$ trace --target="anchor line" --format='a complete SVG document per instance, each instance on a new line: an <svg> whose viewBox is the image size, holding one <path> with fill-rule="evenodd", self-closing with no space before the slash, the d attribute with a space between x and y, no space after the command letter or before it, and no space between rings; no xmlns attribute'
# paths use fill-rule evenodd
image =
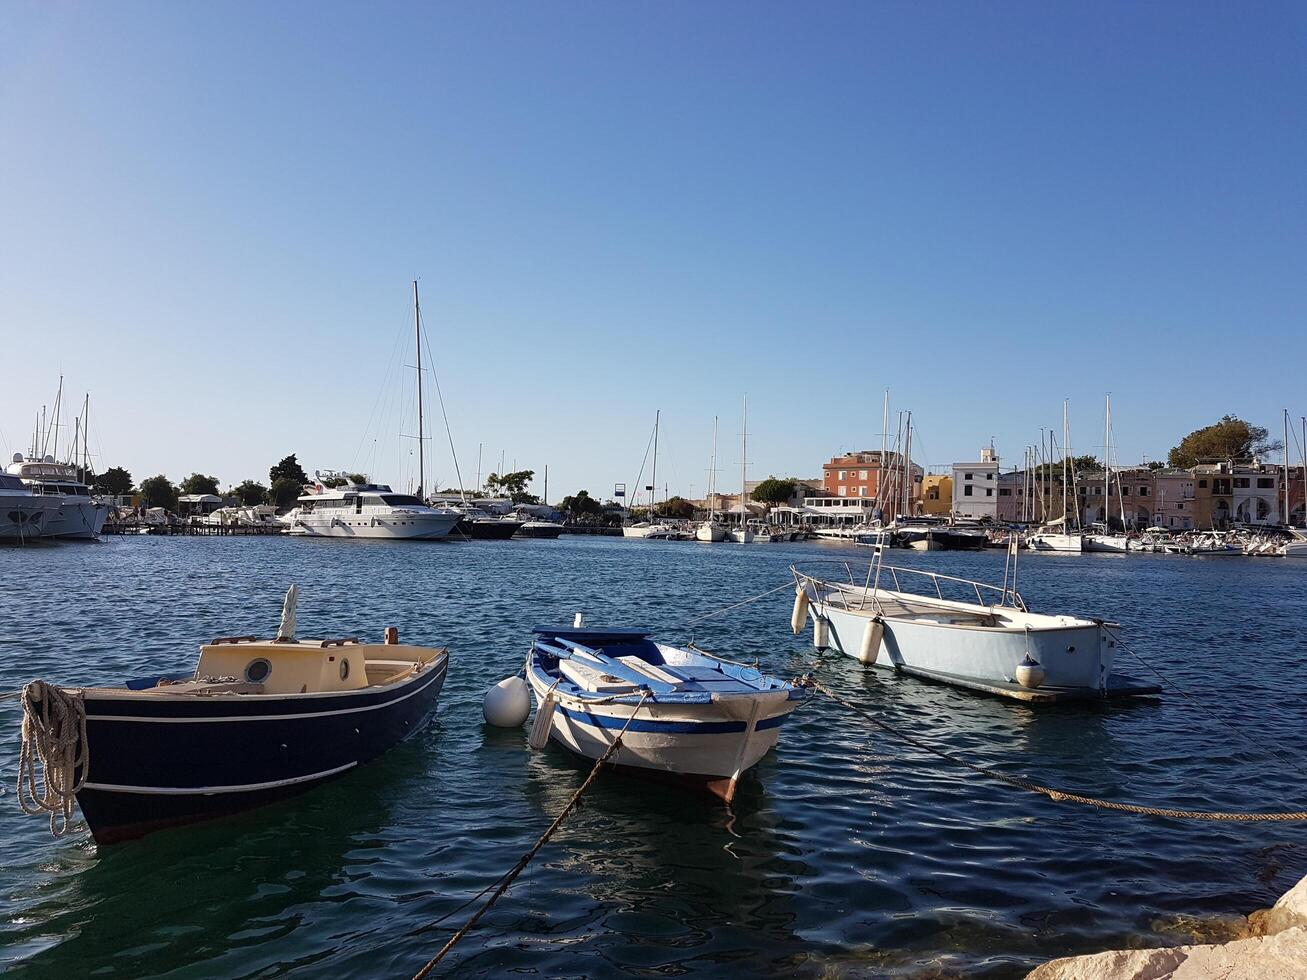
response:
<svg viewBox="0 0 1307 980"><path fill-rule="evenodd" d="M650 692L646 690L616 737L599 758L586 778L545 831L533 845L503 877L499 879L492 895L447 942L434 957L425 964L414 976L413 980L423 980L454 946L466 936L480 919L508 889L514 881L561 826L564 821L577 806L582 796L595 780L602 767L620 748L624 736Z"/></svg>
<svg viewBox="0 0 1307 980"><path fill-rule="evenodd" d="M1043 795L1056 802L1072 802L1104 809L1153 816L1223 822L1250 822L1267 821L1274 822L1307 821L1307 811L1260 813L1220 811L1198 811L1148 806L1101 799L1047 787L960 758L904 733L839 696L809 674L805 683L842 706L913 747L975 772L988 776L1020 789Z"/></svg>
<svg viewBox="0 0 1307 980"><path fill-rule="evenodd" d="M1119 647L1132 656L1167 687L1191 703L1209 718L1233 734L1238 740L1251 748L1256 748L1259 755L1263 752L1268 751L1283 761L1297 766L1297 762L1273 747L1257 745L1249 736L1215 712L1202 702L1174 683L1138 653L1127 645L1121 638L1119 634L1115 633L1104 624L1105 631L1111 636Z"/></svg>

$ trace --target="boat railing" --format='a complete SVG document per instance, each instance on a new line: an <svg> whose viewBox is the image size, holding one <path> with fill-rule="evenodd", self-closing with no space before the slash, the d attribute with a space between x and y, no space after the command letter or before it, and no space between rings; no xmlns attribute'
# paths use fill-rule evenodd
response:
<svg viewBox="0 0 1307 980"><path fill-rule="evenodd" d="M1019 592L1014 587L1000 586L926 570L885 564L876 559L868 563L867 574L861 583L855 576L852 563L837 559L824 559L804 563L805 567L811 565L834 565L843 567L848 578L848 584L806 573L797 566L790 566L799 588L810 582L820 597L821 592L837 592L859 598L859 608L865 608L868 603L876 605L878 593L882 590L881 575L889 575L895 592L910 595L922 593L904 587L900 574L911 584L921 584L922 579L928 580L935 593L934 598L943 601L963 601L945 595L941 583L974 592L977 604L985 607L1008 606L1026 612L1027 608Z"/></svg>

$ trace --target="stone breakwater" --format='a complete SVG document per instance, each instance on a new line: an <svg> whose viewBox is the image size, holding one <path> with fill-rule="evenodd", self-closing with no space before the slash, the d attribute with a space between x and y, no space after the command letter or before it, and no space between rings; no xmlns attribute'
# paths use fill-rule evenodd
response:
<svg viewBox="0 0 1307 980"><path fill-rule="evenodd" d="M1238 937L1225 943L1136 950L1121 950L1057 959L1042 965L1027 975L1027 980L1207 980L1216 976L1226 980L1288 980L1292 978L1307 978L1307 876L1269 908L1253 912Z"/></svg>

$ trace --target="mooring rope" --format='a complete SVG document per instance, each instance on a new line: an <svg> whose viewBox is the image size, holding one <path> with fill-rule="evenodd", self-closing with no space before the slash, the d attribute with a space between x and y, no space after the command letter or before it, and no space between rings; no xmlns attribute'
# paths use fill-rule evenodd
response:
<svg viewBox="0 0 1307 980"><path fill-rule="evenodd" d="M832 700L913 747L975 772L991 777L1024 790L1044 795L1057 802L1067 801L1105 809L1154 816L1212 821L1234 822L1276 821L1281 822L1307 820L1307 811L1260 813L1184 810L1118 802L1068 792L1043 786L960 758L904 733L839 696L809 675L805 682Z"/></svg>
<svg viewBox="0 0 1307 980"><path fill-rule="evenodd" d="M49 813L51 832L55 838L65 835L70 829L76 794L86 781L89 762L85 704L80 691L73 692L36 679L22 690L23 723L17 787L20 808L27 814ZM41 776L39 793L36 774L39 765Z"/></svg>
<svg viewBox="0 0 1307 980"><path fill-rule="evenodd" d="M499 880L498 886L490 897L448 941L433 958L426 963L415 975L413 980L423 980L453 947L467 935L479 920L507 890L535 856L552 837L566 818L576 807L581 797L594 781L603 766L619 749L623 738L650 692L646 690L614 740L597 760L589 774L546 830L505 876Z"/></svg>
<svg viewBox="0 0 1307 980"><path fill-rule="evenodd" d="M784 589L794 589L794 584L788 581L783 584L767 591L702 615L685 621L682 625L687 627L696 623L762 599Z"/></svg>

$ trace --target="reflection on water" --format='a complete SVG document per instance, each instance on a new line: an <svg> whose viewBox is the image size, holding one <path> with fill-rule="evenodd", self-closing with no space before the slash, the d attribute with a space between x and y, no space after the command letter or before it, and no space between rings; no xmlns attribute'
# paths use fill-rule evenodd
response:
<svg viewBox="0 0 1307 980"><path fill-rule="evenodd" d="M97 852L87 837L51 842L44 821L19 815L11 793L0 798L0 944L18 976L103 976L277 974L304 967L340 976L411 973L436 951L468 912L447 917L507 870L581 783L588 768L555 746L531 753L524 733L485 728L479 706L486 687L519 667L535 622L568 622L579 609L594 623L654 626L670 641L689 639L688 619L783 582L789 561L805 557L865 558L862 550L814 545L738 547L583 539L400 547L386 542L140 538L93 546L0 551L0 691L31 678L101 682L191 665L197 644L217 635L271 630L287 583L301 585L301 633L376 635L393 623L406 641L450 645L452 668L435 724L376 764L279 806ZM1294 826L1185 824L1093 811L1024 794L947 765L819 699L791 717L776 751L746 779L731 810L678 788L605 773L557 836L453 956L460 975L712 973L1015 977L1046 957L1129 944L1179 942L1220 917L1268 904L1307 869ZM1202 562L1164 556L1112 559L1023 558L1021 590L1033 608L1096 614L1123 622L1127 640L1221 720L1174 696L1158 702L1033 707L989 699L817 654L788 631L790 596L784 592L692 627L703 647L790 677L815 668L827 684L902 731L971 760L1083 793L1198 808L1301 807L1307 786L1299 771L1231 734L1297 757L1303 752L1304 640L1298 626L1302 575L1276 562ZM895 560L962 576L1002 578L1002 554L903 553ZM13 786L18 712L2 701L0 777Z"/></svg>

